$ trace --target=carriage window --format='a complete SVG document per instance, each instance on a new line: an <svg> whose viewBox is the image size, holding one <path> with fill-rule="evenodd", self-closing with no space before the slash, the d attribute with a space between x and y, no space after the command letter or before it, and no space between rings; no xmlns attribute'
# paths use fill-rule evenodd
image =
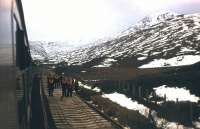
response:
<svg viewBox="0 0 200 129"><path fill-rule="evenodd" d="M25 68L25 52L24 37L24 31L19 28L19 26L17 27L16 36L16 62L17 66L21 69Z"/></svg>

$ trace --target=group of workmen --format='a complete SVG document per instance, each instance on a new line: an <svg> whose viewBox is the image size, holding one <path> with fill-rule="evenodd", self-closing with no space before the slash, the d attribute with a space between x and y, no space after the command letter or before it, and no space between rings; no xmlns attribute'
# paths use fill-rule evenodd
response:
<svg viewBox="0 0 200 129"><path fill-rule="evenodd" d="M48 92L49 96L53 96L53 93L55 88L60 88L61 86L62 92L62 96L68 96L72 97L72 94L74 90L77 94L78 90L78 80L74 78L65 76L61 75L63 76L53 75L55 76L49 76L47 77L48 83Z"/></svg>

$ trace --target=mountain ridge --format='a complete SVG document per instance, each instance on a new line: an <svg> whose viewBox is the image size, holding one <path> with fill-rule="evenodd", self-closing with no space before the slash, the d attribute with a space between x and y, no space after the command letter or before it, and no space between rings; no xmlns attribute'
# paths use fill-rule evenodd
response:
<svg viewBox="0 0 200 129"><path fill-rule="evenodd" d="M87 47L76 49L72 51L55 55L50 57L49 60L53 59L57 61L59 56L63 57L58 59L60 60L54 63L65 62L69 65L84 65L82 64L93 62L91 67L99 67L126 66L128 65L143 68L142 66L149 64L154 61L164 59L163 63L158 66L148 66L151 67L156 67L175 66L179 65L181 61L185 59L189 56L196 56L194 63L200 61L199 54L200 46L200 14L176 15L172 13L167 13L160 16L156 18L159 18L158 22L153 21L152 23L146 18L146 22L142 21L135 25L137 26L145 22L144 26L131 32L129 27L126 32L115 38L106 42L99 44L97 44ZM174 65L167 61L173 58L176 61ZM181 65L188 65L186 63Z"/></svg>

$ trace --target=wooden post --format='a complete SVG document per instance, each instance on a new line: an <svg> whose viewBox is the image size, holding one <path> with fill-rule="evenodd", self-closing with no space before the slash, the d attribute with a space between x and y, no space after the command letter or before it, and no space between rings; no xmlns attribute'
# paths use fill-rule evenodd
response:
<svg viewBox="0 0 200 129"><path fill-rule="evenodd" d="M116 80L117 91L120 91L119 84L118 80L117 82Z"/></svg>
<svg viewBox="0 0 200 129"><path fill-rule="evenodd" d="M179 101L177 97L176 99L176 103L180 102Z"/></svg>
<svg viewBox="0 0 200 129"><path fill-rule="evenodd" d="M135 98L136 95L135 94L136 89L135 85L132 85L132 94Z"/></svg>
<svg viewBox="0 0 200 129"><path fill-rule="evenodd" d="M148 102L149 93L149 90L147 88L145 91L145 97Z"/></svg>
<svg viewBox="0 0 200 129"><path fill-rule="evenodd" d="M189 104L190 104L190 109L189 107L190 111L190 123L192 123L193 117L193 109L191 101Z"/></svg>
<svg viewBox="0 0 200 129"><path fill-rule="evenodd" d="M131 84L130 83L126 84L128 85L128 93L131 94Z"/></svg>
<svg viewBox="0 0 200 129"><path fill-rule="evenodd" d="M138 88L138 93L139 91L138 96L140 99L142 96L142 87L140 85Z"/></svg>
<svg viewBox="0 0 200 129"><path fill-rule="evenodd" d="M118 85L119 91L121 91L120 85L120 81L119 80Z"/></svg>
<svg viewBox="0 0 200 129"><path fill-rule="evenodd" d="M125 82L123 80L122 83L123 92L126 92Z"/></svg>
<svg viewBox="0 0 200 129"><path fill-rule="evenodd" d="M167 98L166 97L166 93L164 96L164 103L165 103Z"/></svg>

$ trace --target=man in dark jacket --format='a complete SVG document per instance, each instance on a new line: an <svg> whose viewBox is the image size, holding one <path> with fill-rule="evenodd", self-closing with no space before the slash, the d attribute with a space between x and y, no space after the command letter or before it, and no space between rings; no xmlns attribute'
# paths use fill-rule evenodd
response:
<svg viewBox="0 0 200 129"><path fill-rule="evenodd" d="M67 91L67 78L63 76L62 79L61 86L62 84L62 96L67 96L66 89Z"/></svg>
<svg viewBox="0 0 200 129"><path fill-rule="evenodd" d="M73 86L73 79L70 77L69 76L67 83L68 91L67 92L67 96L73 97L72 96Z"/></svg>
<svg viewBox="0 0 200 129"><path fill-rule="evenodd" d="M48 78L48 90L49 96L53 96L53 92L54 88L53 84L54 82L53 78L49 77Z"/></svg>

